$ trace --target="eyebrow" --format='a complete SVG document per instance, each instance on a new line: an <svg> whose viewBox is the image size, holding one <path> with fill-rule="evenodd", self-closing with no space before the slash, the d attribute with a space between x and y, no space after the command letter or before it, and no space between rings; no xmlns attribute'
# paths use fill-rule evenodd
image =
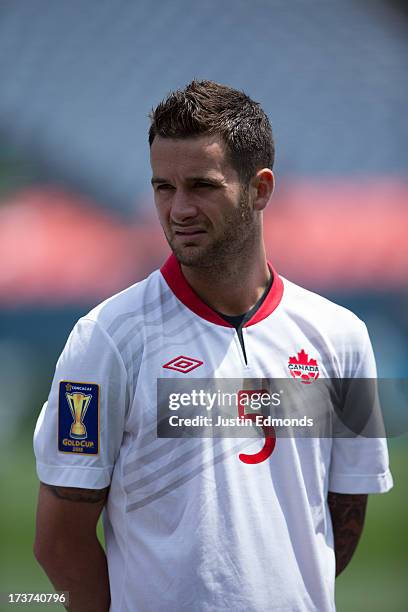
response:
<svg viewBox="0 0 408 612"><path fill-rule="evenodd" d="M192 176L194 177L190 177L186 178L187 182L196 182L201 181L216 185L222 185L224 180L220 179L211 177L199 176ZM152 177L151 182L152 185L164 183L166 183L169 181L167 179L159 177Z"/></svg>
<svg viewBox="0 0 408 612"><path fill-rule="evenodd" d="M223 183L222 179L210 177L202 176L192 176L194 177L190 177L186 180L193 182L196 182L201 181L210 183L215 185L219 185Z"/></svg>

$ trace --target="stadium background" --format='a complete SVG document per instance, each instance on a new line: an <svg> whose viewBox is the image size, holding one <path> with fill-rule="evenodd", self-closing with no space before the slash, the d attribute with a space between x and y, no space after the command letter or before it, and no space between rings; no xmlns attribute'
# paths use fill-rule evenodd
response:
<svg viewBox="0 0 408 612"><path fill-rule="evenodd" d="M105 297L142 278L161 263L168 252L155 218L149 184L147 133L149 109L171 90L195 78L209 78L244 90L261 103L272 120L277 147L276 171L278 186L266 218L266 241L269 255L282 275L351 308L368 323L382 376L405 377L408 369L407 271L408 129L407 117L408 13L405 3L388 0L268 0L209 0L205 3L177 0L156 3L121 1L37 0L33 2L2 2L0 12L0 471L2 498L0 506L0 591L48 590L49 584L31 556L37 486L31 444L33 426L49 388L55 362L76 319ZM353 562L337 582L338 612L351 612L364 606L372 612L406 611L408 558L404 512L408 501L407 469L408 447L406 436L390 441L391 464L396 486L390 494L370 498L366 528Z"/></svg>

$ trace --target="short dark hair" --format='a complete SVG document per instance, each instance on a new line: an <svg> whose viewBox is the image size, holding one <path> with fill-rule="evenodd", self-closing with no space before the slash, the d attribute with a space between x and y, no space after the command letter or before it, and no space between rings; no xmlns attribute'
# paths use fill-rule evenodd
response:
<svg viewBox="0 0 408 612"><path fill-rule="evenodd" d="M247 184L259 169L266 167L272 169L274 161L274 143L270 121L260 105L243 92L215 82L206 80L199 81L193 80L185 89L172 92L150 113L151 125L149 131L149 144L152 145L155 136L166 138L184 138L205 135L218 134L225 143L227 154L232 165L238 173L242 183Z"/></svg>

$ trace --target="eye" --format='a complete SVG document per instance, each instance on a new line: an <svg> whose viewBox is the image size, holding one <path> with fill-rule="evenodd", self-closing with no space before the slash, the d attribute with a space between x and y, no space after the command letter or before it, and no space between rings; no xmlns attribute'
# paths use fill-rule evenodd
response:
<svg viewBox="0 0 408 612"><path fill-rule="evenodd" d="M216 186L211 183L210 183L203 181L197 181L195 184L196 187L201 188L213 188Z"/></svg>
<svg viewBox="0 0 408 612"><path fill-rule="evenodd" d="M173 187L169 184L163 184L165 183L156 185L156 190L159 191L164 191L173 189Z"/></svg>

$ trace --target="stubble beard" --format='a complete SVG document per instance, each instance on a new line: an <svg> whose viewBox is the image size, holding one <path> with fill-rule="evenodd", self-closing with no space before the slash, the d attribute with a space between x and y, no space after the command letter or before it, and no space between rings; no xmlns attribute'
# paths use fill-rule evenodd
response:
<svg viewBox="0 0 408 612"><path fill-rule="evenodd" d="M211 270L228 269L231 259L236 263L237 259L245 255L252 243L259 239L254 212L250 208L247 190L242 189L238 208L228 216L224 218L224 232L209 244L203 247L191 245L182 247L175 245L171 237L166 236L168 242L179 263L187 267Z"/></svg>

